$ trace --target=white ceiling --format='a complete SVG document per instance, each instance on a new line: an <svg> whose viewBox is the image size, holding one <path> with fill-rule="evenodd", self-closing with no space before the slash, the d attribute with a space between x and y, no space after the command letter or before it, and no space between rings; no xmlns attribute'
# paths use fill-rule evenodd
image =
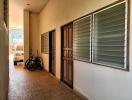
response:
<svg viewBox="0 0 132 100"><path fill-rule="evenodd" d="M41 10L46 4L49 0L9 0L9 21L10 27L22 27L23 25L23 10L26 9L32 12L39 13ZM26 5L29 4L31 5Z"/></svg>
<svg viewBox="0 0 132 100"><path fill-rule="evenodd" d="M47 5L45 4L50 0L10 0L8 1L12 4L14 4L18 6L23 9L27 9L31 11L32 12L40 12L40 10L45 6L43 5ZM31 5L26 5L29 4Z"/></svg>

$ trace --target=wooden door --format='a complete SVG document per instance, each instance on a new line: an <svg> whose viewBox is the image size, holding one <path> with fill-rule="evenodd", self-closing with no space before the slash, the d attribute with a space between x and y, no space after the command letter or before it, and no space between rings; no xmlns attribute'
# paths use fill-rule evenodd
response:
<svg viewBox="0 0 132 100"><path fill-rule="evenodd" d="M49 72L54 75L55 75L56 69L56 45L55 47L56 43L55 39L56 41L55 36L56 35L55 30L50 32L49 33Z"/></svg>
<svg viewBox="0 0 132 100"><path fill-rule="evenodd" d="M61 74L61 80L65 83L71 87L73 87L73 23L71 23L63 27L62 28L62 35L61 33L62 37L62 63L61 67L62 66L61 72L62 76Z"/></svg>

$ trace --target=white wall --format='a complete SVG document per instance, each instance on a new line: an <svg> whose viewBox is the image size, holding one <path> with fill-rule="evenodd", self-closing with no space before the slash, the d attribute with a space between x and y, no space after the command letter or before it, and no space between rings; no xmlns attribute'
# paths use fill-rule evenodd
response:
<svg viewBox="0 0 132 100"><path fill-rule="evenodd" d="M120 70L106 67L88 63L78 61L74 61L74 88L87 97L91 100L132 100L132 73L131 69L132 69L131 63L132 59L132 51L131 53L132 45L132 35L130 34L130 72ZM61 35L61 29L60 31L61 26L75 19L87 14L107 5L112 3L116 1L117 0L50 0L44 9L41 11L40 16L40 22L39 26L40 26L39 30L40 34L51 30L55 28L56 30L56 57L56 77L60 79L60 57L61 51L60 53L61 47L61 38L60 33ZM48 55L44 54L43 55L45 66L45 67L48 71ZM132 30L131 28L130 32L131 34ZM131 24L132 26L132 22L131 20ZM132 11L132 6L131 9Z"/></svg>
<svg viewBox="0 0 132 100"><path fill-rule="evenodd" d="M4 16L3 13L4 12L3 9L4 11L3 6L3 0L0 0L0 100L7 100L8 92L9 77L9 61L8 57L9 59L8 50L9 52L8 45L8 33L6 29L4 24L3 17Z"/></svg>

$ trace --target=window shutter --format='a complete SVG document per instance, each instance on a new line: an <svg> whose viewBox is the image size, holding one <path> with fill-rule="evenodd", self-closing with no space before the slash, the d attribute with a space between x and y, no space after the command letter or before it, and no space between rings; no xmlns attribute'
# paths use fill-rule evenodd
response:
<svg viewBox="0 0 132 100"><path fill-rule="evenodd" d="M44 53L44 35L42 33L41 38L41 53Z"/></svg>
<svg viewBox="0 0 132 100"><path fill-rule="evenodd" d="M49 53L49 33L45 33L44 36L44 53Z"/></svg>
<svg viewBox="0 0 132 100"><path fill-rule="evenodd" d="M45 53L49 53L49 33L48 32L41 35L41 52L47 54Z"/></svg>
<svg viewBox="0 0 132 100"><path fill-rule="evenodd" d="M90 61L91 59L90 60L91 53L90 55L91 47L91 43L90 45L91 39L91 35L90 37L91 33L91 16L87 16L87 17L81 19L74 22L73 27L73 31L74 29L73 34L73 51L74 59L79 60L86 61Z"/></svg>
<svg viewBox="0 0 132 100"><path fill-rule="evenodd" d="M96 63L105 65L114 66L124 69L125 68L125 64L126 54L125 55L126 49L126 34L125 36L127 28L126 27L126 12L125 3L122 3L115 6L102 11L100 11L94 14L94 21L93 26L94 32L92 45L93 47L93 62Z"/></svg>

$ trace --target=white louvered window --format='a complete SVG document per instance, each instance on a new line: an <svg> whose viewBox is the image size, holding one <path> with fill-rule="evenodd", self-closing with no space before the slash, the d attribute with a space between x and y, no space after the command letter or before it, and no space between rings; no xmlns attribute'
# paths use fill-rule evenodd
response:
<svg viewBox="0 0 132 100"><path fill-rule="evenodd" d="M41 53L44 53L44 34L41 34Z"/></svg>
<svg viewBox="0 0 132 100"><path fill-rule="evenodd" d="M126 52L127 44L127 9L126 4L124 1L123 3L116 5L113 6L104 10L98 12L93 15L94 16L93 29L94 29L93 32L92 49L93 47L93 63L102 64L100 65L105 65L117 68L126 69L126 57L127 50Z"/></svg>
<svg viewBox="0 0 132 100"><path fill-rule="evenodd" d="M90 62L94 64L97 64L112 67L121 69L126 70L128 70L129 65L128 50L129 52L128 43L129 34L128 27L128 14L129 16L128 9L128 2L124 0L115 4L105 7L107 8L102 9L90 14L89 16L85 17L82 18L75 21L74 20L73 29L73 50L74 60L78 60L83 61Z"/></svg>
<svg viewBox="0 0 132 100"><path fill-rule="evenodd" d="M80 60L83 61L89 61L90 63L91 57L91 51L90 53L91 49L91 38L90 40L91 36L91 16L87 16L87 17L80 19L74 22L73 29L74 30L73 34L74 32L73 37L73 51L74 59Z"/></svg>
<svg viewBox="0 0 132 100"><path fill-rule="evenodd" d="M49 33L48 32L41 35L41 52L46 54L49 53Z"/></svg>

